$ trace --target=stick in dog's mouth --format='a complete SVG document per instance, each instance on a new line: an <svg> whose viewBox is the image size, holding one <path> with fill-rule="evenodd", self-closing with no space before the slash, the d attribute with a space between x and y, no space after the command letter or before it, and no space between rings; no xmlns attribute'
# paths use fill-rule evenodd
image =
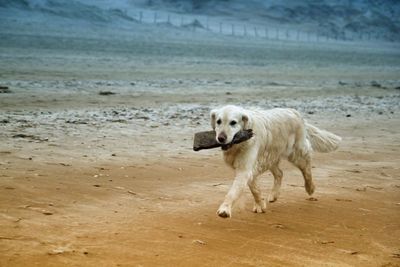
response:
<svg viewBox="0 0 400 267"><path fill-rule="evenodd" d="M233 145L241 143L248 140L253 137L253 133L251 128L247 130L243 130L236 133L232 141L228 144L221 144L217 142L215 138L216 134L216 132L215 131L211 131L199 132L195 134L194 139L193 149L194 151L198 151L204 149L209 149L218 147L222 147L220 148L225 151L231 148Z"/></svg>

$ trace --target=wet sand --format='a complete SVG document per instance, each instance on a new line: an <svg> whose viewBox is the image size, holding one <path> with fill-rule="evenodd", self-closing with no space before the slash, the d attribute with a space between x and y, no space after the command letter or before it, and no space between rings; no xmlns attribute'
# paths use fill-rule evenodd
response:
<svg viewBox="0 0 400 267"><path fill-rule="evenodd" d="M358 60L345 62L351 52L336 49L337 56L322 57L321 68L311 61L294 66L290 58L281 58L267 66L259 66L260 59L214 59L206 50L204 58L184 51L184 56L171 55L166 63L156 55L149 56L146 64L138 55L126 61L111 52L89 56L53 48L49 50L38 49L19 54L9 50L1 49L1 57L11 63L1 77L1 85L7 85L12 92L0 95L0 266L177 266L399 266L400 262L400 134L400 101L397 53L391 52L376 55L367 51ZM192 151L192 140L194 132L209 129L208 114L210 109L227 103L260 108L289 107L298 109L309 122L344 137L339 150L328 154L314 153L313 172L317 189L313 200L308 199L299 171L287 163L283 164L284 177L281 195L277 202L269 204L265 214L252 214L252 196L247 190L231 219L220 219L215 212L232 182L233 173L223 162L219 149L197 152ZM263 192L267 195L272 185L271 173L263 174ZM36 67L32 67L37 58L48 58ZM256 44L256 51L262 52L269 49ZM100 96L99 92L111 92L116 94ZM330 48L321 48L320 54L324 55ZM99 64L106 58L110 59L106 65ZM335 57L337 62L324 61ZM243 53L250 55L249 46ZM127 65L138 63L133 69Z"/></svg>

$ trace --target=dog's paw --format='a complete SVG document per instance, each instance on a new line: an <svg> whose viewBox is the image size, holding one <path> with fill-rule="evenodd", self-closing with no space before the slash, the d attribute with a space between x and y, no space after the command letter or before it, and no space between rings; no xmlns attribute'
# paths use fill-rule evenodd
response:
<svg viewBox="0 0 400 267"><path fill-rule="evenodd" d="M266 204L264 200L260 203L254 203L253 210L254 213L265 213L266 208Z"/></svg>
<svg viewBox="0 0 400 267"><path fill-rule="evenodd" d="M230 206L226 204L222 204L217 211L217 215L223 218L230 218L231 216L231 210Z"/></svg>
<svg viewBox="0 0 400 267"><path fill-rule="evenodd" d="M279 192L271 192L268 197L268 202L273 203L271 202L275 202L278 198L279 196Z"/></svg>
<svg viewBox="0 0 400 267"><path fill-rule="evenodd" d="M311 183L305 183L305 187L306 191L310 196L314 193L315 189L315 186L313 182L309 182Z"/></svg>

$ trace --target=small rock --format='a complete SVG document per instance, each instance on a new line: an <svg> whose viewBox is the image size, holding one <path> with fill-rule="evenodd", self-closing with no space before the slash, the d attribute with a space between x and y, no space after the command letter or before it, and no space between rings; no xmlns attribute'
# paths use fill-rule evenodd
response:
<svg viewBox="0 0 400 267"><path fill-rule="evenodd" d="M383 86L380 84L376 81L371 81L370 85L373 87L381 88Z"/></svg>
<svg viewBox="0 0 400 267"><path fill-rule="evenodd" d="M351 114L347 114L346 117L351 117Z"/></svg>
<svg viewBox="0 0 400 267"><path fill-rule="evenodd" d="M116 155L116 153L113 153L113 154L110 155L113 156L115 157Z"/></svg>
<svg viewBox="0 0 400 267"><path fill-rule="evenodd" d="M313 197L309 197L311 198L307 198L306 200L311 201L318 201L318 199Z"/></svg>
<svg viewBox="0 0 400 267"><path fill-rule="evenodd" d="M273 228L284 229L285 228L282 224L276 223L278 224L273 224L272 226Z"/></svg>
<svg viewBox="0 0 400 267"><path fill-rule="evenodd" d="M202 245L206 245L206 242L201 240L193 240L193 244L194 243Z"/></svg>
<svg viewBox="0 0 400 267"><path fill-rule="evenodd" d="M106 96L110 95L114 95L117 93L110 91L100 91L99 94L100 95Z"/></svg>
<svg viewBox="0 0 400 267"><path fill-rule="evenodd" d="M49 211L44 210L42 213L42 214L47 215L53 215L53 213Z"/></svg>
<svg viewBox="0 0 400 267"><path fill-rule="evenodd" d="M68 251L67 249L63 247L58 247L60 248L53 249L52 251L48 252L48 255L55 255L62 254Z"/></svg>
<svg viewBox="0 0 400 267"><path fill-rule="evenodd" d="M332 241L322 241L319 243L324 244L332 244L336 242Z"/></svg>
<svg viewBox="0 0 400 267"><path fill-rule="evenodd" d="M11 137L13 138L22 138L29 139L41 142L48 141L48 138L41 138L33 135L25 134L16 134Z"/></svg>
<svg viewBox="0 0 400 267"><path fill-rule="evenodd" d="M0 86L0 93L11 93L12 92L9 88L8 86Z"/></svg>

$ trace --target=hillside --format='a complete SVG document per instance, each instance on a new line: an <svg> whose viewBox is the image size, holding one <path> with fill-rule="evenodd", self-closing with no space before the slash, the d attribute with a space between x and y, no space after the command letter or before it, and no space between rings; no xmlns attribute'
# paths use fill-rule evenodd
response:
<svg viewBox="0 0 400 267"><path fill-rule="evenodd" d="M71 1L49 0L41 0L29 1L25 0L7 1L2 0L0 4L0 23L4 26L0 32L9 29L13 30L14 23L18 23L22 21L34 23L41 20L54 25L61 21L75 24L79 21L83 22L84 27L92 28L93 25L106 24L111 27L118 28L128 28L142 20L148 23L159 22L164 22L171 26L184 26L188 23L198 23L190 25L205 28L208 23L213 24L208 29L215 26L214 32L218 32L218 24L224 23L235 24L241 27L246 24L248 28L259 27L310 32L316 35L329 36L338 39L356 39L400 41L400 21L396 18L400 17L400 2L395 0L382 1L378 0L365 0L349 1L345 0L327 1L316 1L308 0L298 1L252 0L248 1L232 0L219 1L213 0L146 0L134 1L130 0L108 1L80 0ZM225 31L220 29L219 33ZM154 11L159 13L154 15Z"/></svg>

